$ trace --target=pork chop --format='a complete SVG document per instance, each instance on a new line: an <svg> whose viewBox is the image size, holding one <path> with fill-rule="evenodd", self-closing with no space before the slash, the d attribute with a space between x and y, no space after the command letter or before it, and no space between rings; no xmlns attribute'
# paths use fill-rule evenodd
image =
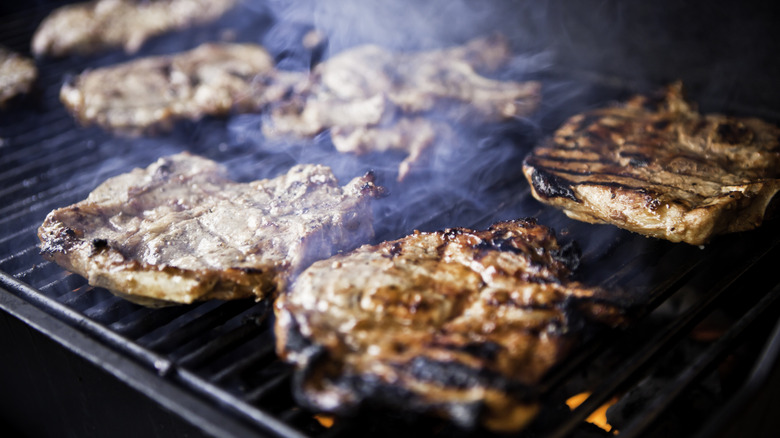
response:
<svg viewBox="0 0 780 438"><path fill-rule="evenodd" d="M141 58L117 65L86 71L64 84L60 93L61 100L74 116L84 125L96 124L108 130L126 134L136 134L167 130L179 119L197 120L206 115L220 116L232 112L245 112L259 110L270 102L280 99L298 79L297 74L275 70L273 58L263 47L253 44L229 44L207 43L187 52L172 55Z"/></svg>
<svg viewBox="0 0 780 438"><path fill-rule="evenodd" d="M537 199L562 209L571 218L592 223L607 223L648 236L698 245L709 242L714 235L750 230L760 225L773 198L780 188L780 128L759 119L699 113L692 104L683 99L682 84L678 82L668 87L656 96L636 96L624 104L585 112L569 119L544 143L538 147L525 159L523 170Z"/></svg>
<svg viewBox="0 0 780 438"><path fill-rule="evenodd" d="M30 91L34 82L37 77L37 69L33 60L0 46L0 109L4 107L8 101L16 96L27 93Z"/></svg>
<svg viewBox="0 0 780 438"><path fill-rule="evenodd" d="M84 201L52 211L38 231L43 256L69 270L87 278L91 285L104 288L141 304L187 303L208 299L261 298L284 288L288 280L313 261L330 256L335 251L352 248L369 240L373 233L369 199L380 192L371 175L356 178L341 188L328 167L317 165L296 165L284 176L239 184L227 178L225 168L213 161L184 152L157 161L148 167L111 178L100 185Z"/></svg>
<svg viewBox="0 0 780 438"><path fill-rule="evenodd" d="M315 67L307 86L301 87L297 95L274 106L263 125L263 133L269 137L311 137L329 129L336 149L342 152L359 154L374 151L397 150L405 152L409 155L401 165L400 180L414 162L421 157L423 151L435 144L441 127L449 131L448 123L471 124L500 121L528 115L534 111L540 101L540 84L534 81L520 82L489 79L479 72L493 72L510 59L510 50L506 38L496 36L472 40L464 45L443 49L409 53L395 52L373 45L360 46L338 54Z"/></svg>
<svg viewBox="0 0 780 438"><path fill-rule="evenodd" d="M42 21L32 38L32 52L36 55L63 56L73 54L91 54L107 49L117 47L123 48L127 53L134 53L151 37L197 24L207 23L218 18L237 4L239 0L94 0L89 2L76 3L58 8Z"/></svg>
<svg viewBox="0 0 780 438"><path fill-rule="evenodd" d="M550 229L527 220L497 223L485 232L459 228L427 233L418 232L397 240L367 246L314 263L303 272L289 292L280 296L275 304L278 354L298 366L294 390L300 402L315 409L347 414L364 402L407 411L435 413L470 428L480 423L496 431L518 430L533 418L538 408L534 387L554 365L559 364L590 323L620 324L624 318L619 307L609 304L607 291L570 280L571 269L578 256L571 246L561 246Z"/></svg>

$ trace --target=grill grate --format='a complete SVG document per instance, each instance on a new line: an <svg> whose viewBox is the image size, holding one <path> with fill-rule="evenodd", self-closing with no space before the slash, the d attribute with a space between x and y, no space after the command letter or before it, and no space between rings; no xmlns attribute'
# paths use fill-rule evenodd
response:
<svg viewBox="0 0 780 438"><path fill-rule="evenodd" d="M115 62L120 54L97 58L40 61L39 94L24 101L13 114L0 114L0 276L1 293L15 297L63 323L68 334L85 335L118 357L115 374L131 374L122 368L136 366L148 372L136 384L143 386L169 385L177 395L166 404L216 435L272 434L282 436L323 436L429 434L464 436L471 434L436 420L399 418L387 413L370 413L364 418L340 420L330 429L321 426L308 411L295 403L290 388L293 371L273 354L272 312L268 302L213 302L159 309L146 309L89 286L83 278L66 272L38 255L36 229L50 210L76 202L106 178L148 164L161 155L187 150L224 162L244 179L265 177L287 168L301 152L268 152L233 135L226 121L208 119L197 125L186 125L164 138L137 140L113 137L99 130L77 127L57 101L57 91L66 73ZM688 336L692 328L715 309L731 306L742 291L750 289L736 324L711 350L677 372L678 377L625 432L632 437L647 431L683 390L708 373L725 354L733 353L749 327L777 317L778 276L770 264L780 243L780 232L774 224L752 233L724 237L704 249L655 241L612 228L574 222L534 201L524 180L505 177L490 183L491 196L475 201L473 195L449 197L425 209L433 197L420 197L400 207L377 203L378 239L394 238L415 229L432 229L455 225L484 227L495 221L525 216L536 216L542 224L554 224L583 247L582 280L631 291L625 298L627 303L643 303L637 326L623 333L609 333L592 340L547 379L542 390L552 412L575 390L591 389L594 394L579 408L561 418L553 412L532 426L530 434L537 436L569 436L581 432L582 421L603 402L640 381L665 353ZM653 311L692 291L700 293L699 301L668 324L643 346L633 340L647 331ZM16 15L0 36L11 46L22 46L43 11L35 11L26 16ZM594 383L580 377L591 362L615 365L621 371ZM340 170L350 176L367 163L347 158ZM578 107L554 108L544 117L563 118ZM609 90L597 94L599 102L626 90ZM313 153L312 160L327 159L326 150ZM16 315L18 308L5 304L2 308ZM529 137L520 136L520 144L528 147Z"/></svg>

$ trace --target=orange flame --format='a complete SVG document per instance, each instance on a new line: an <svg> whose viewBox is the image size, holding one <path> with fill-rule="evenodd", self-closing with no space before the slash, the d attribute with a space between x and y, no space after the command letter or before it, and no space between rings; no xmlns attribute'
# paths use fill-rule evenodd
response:
<svg viewBox="0 0 780 438"><path fill-rule="evenodd" d="M612 426L607 421L606 412L608 408L617 402L617 397L614 397L592 412L586 420L588 422L595 425L608 432L613 432L613 434L617 434L617 430L612 431ZM567 406L572 410L573 410L583 403L592 393L584 392L569 398L566 402Z"/></svg>
<svg viewBox="0 0 780 438"><path fill-rule="evenodd" d="M313 416L322 426L326 428L330 428L333 426L334 422L334 417L328 415L322 414L317 414Z"/></svg>

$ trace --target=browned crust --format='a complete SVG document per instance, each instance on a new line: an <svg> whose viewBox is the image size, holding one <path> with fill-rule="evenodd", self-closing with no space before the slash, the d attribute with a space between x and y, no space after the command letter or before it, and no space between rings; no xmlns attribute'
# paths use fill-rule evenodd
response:
<svg viewBox="0 0 780 438"><path fill-rule="evenodd" d="M41 250L43 256L69 271L85 276L91 286L104 288L132 302L151 307L165 306L175 303L185 304L213 299L228 300L246 298L259 298L272 295L283 283L275 270L229 268L220 270L190 270L167 266L151 265L134 260L127 260L117 249L78 239L79 232L47 221L39 230L39 237L44 243ZM178 289L172 287L167 289L150 287L151 282L142 280L155 275L163 284L173 279L178 284L189 284L188 288L178 288L179 294L175 296L170 294ZM66 248L53 246L51 231L54 226L58 228L62 241L67 241Z"/></svg>
<svg viewBox="0 0 780 438"><path fill-rule="evenodd" d="M521 430L534 416L538 409L535 388L551 368L560 363L593 321L614 326L624 323L623 309L610 302L608 292L569 280L570 268L576 257L569 247L561 247L550 229L528 220L498 223L484 232L458 228L432 233L416 233L398 240L369 246L316 263L302 273L289 293L279 296L275 306L278 355L300 367L295 386L299 400L318 409L345 413L365 401L407 410L437 414L470 428L478 423L497 431Z"/></svg>
<svg viewBox="0 0 780 438"><path fill-rule="evenodd" d="M655 97L638 96L623 105L593 110L572 117L525 159L523 171L531 186L533 196L539 200L562 209L569 217L591 223L608 223L648 236L699 245L709 242L714 235L750 230L761 225L768 206L780 188L780 128L757 119L730 117L714 114L700 115L682 96L682 86L677 82Z"/></svg>
<svg viewBox="0 0 780 438"><path fill-rule="evenodd" d="M298 165L276 178L239 184L227 179L225 169L213 161L183 153L160 159L145 169L138 169L109 179L95 189L86 200L51 212L38 231L43 256L69 270L85 277L91 285L104 288L141 304L184 303L209 299L263 298L285 288L290 279L315 260L327 257L334 251L352 248L370 238L373 231L369 199L379 195L381 189L374 185L372 174L356 178L341 187L327 167L314 165Z"/></svg>

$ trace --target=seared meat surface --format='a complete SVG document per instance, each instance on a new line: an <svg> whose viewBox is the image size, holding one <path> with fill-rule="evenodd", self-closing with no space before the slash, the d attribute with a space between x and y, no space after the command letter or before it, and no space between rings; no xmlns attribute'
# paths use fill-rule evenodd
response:
<svg viewBox="0 0 780 438"><path fill-rule="evenodd" d="M62 56L76 53L81 54L89 54L116 47L121 47L128 53L135 53L148 38L164 33L215 20L237 4L239 0L93 0L93 1L63 6L57 9L44 19L37 29L32 41L32 52L37 55Z"/></svg>
<svg viewBox="0 0 780 438"><path fill-rule="evenodd" d="M701 114L682 97L682 83L674 83L657 96L636 96L623 105L593 110L572 117L559 128L550 139L533 151L524 161L524 172L538 200L561 208L569 217L591 223L607 223L648 236L693 244L706 244L714 235L753 229L761 224L771 200L780 188L780 128L758 119L732 117L716 114Z"/></svg>
<svg viewBox="0 0 780 438"><path fill-rule="evenodd" d="M560 362L590 322L622 324L622 311L609 303L606 291L570 280L571 266L577 263L577 252L558 243L553 231L530 220L497 223L484 232L460 228L428 233L418 232L398 240L367 246L311 264L298 278L288 293L280 295L275 306L276 317L277 353L300 368L294 382L297 398L315 409L345 413L366 401L403 410L435 413L469 427L479 422L491 429L505 431L521 429L535 414L537 408L533 388L551 367Z"/></svg>
<svg viewBox="0 0 780 438"><path fill-rule="evenodd" d="M522 82L492 80L478 73L494 71L509 60L510 50L506 38L496 37L475 39L464 45L445 49L408 53L393 52L373 45L361 46L345 51L318 65L313 72L309 83L300 87L295 96L274 108L264 124L263 131L269 137L288 136L311 137L330 128L334 145L340 152L359 153L389 149L407 152L409 156L401 167L400 178L423 150L432 145L439 127L446 125L419 117L425 115L460 123L494 122L529 115L536 107L540 99L540 85L536 82ZM416 124L416 129L407 129L410 123Z"/></svg>
<svg viewBox="0 0 780 438"><path fill-rule="evenodd" d="M226 44L208 43L181 54L143 58L116 65L84 72L61 87L60 99L83 125L97 124L106 129L127 134L135 134L169 129L175 121L183 119L197 120L205 115L223 115L232 111L243 112L257 110L271 101L280 99L287 91L291 83L297 82L299 76L275 70L272 58L263 47L252 44Z"/></svg>
<svg viewBox="0 0 780 438"><path fill-rule="evenodd" d="M0 46L0 108L3 108L7 102L15 96L29 92L33 83L37 77L37 69L33 60L22 56L12 51Z"/></svg>
<svg viewBox="0 0 780 438"><path fill-rule="evenodd" d="M352 248L369 240L373 233L369 199L379 192L370 175L356 178L341 188L328 167L316 165L296 165L284 176L247 183L236 183L226 178L226 170L215 162L185 153L160 159L145 169L137 169L110 179L99 186L85 200L50 213L38 231L43 256L69 270L86 277L91 285L105 288L140 304L189 303L197 300L260 297L284 288L290 278L313 261L330 256L335 251Z"/></svg>

